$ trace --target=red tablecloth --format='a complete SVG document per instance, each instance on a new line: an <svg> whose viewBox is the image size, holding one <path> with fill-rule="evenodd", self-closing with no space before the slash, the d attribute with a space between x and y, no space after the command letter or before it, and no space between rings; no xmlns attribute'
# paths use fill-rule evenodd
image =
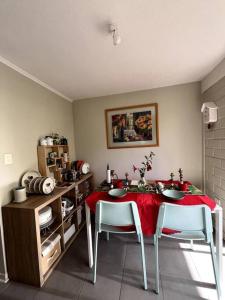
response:
<svg viewBox="0 0 225 300"><path fill-rule="evenodd" d="M215 208L216 204L214 200L213 200L207 196L190 195L186 195L182 200L176 201L168 201L163 195L159 194L132 193L127 193L127 195L117 200L109 196L107 192L94 192L86 198L86 202L90 208L91 212L95 212L95 208L96 204L99 200L106 200L115 202L136 201L139 212L142 228L143 234L147 235L151 235L155 233L156 226L159 208L160 204L163 202L168 202L176 204L185 205L195 205L204 204L210 207L211 211Z"/></svg>

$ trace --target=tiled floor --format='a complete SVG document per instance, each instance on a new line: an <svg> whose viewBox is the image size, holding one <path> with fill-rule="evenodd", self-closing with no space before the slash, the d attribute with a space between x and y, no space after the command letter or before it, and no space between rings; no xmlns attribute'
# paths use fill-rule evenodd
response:
<svg viewBox="0 0 225 300"><path fill-rule="evenodd" d="M10 282L6 285L0 284L0 300L31 300L35 299L58 300L68 299L91 300L149 300L156 299L163 300L216 299L216 293L209 250L207 246L199 245L195 245L195 251L191 250L188 244L178 242L165 239L160 241L159 259L160 261L160 295L154 294L154 264L153 247L150 239L145 239L145 247L147 263L148 283L149 287L148 291L143 291L141 262L139 245L133 237L129 236L121 236L111 235L108 243L102 235L99 245L97 276L97 281L94 286L91 282L91 273L87 263L87 251L86 236L85 229L71 247L49 279L45 286L41 289L22 284Z"/></svg>

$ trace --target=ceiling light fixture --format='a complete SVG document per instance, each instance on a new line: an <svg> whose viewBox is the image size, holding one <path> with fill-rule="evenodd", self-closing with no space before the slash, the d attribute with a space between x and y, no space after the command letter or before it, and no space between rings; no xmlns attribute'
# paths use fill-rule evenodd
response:
<svg viewBox="0 0 225 300"><path fill-rule="evenodd" d="M113 44L116 46L120 44L122 40L120 35L119 34L117 26L114 24L110 24L110 31L112 35L113 39Z"/></svg>

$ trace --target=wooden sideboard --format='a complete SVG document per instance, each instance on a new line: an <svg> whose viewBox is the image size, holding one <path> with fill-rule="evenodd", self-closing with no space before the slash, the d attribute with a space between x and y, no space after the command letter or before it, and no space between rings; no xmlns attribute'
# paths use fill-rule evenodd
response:
<svg viewBox="0 0 225 300"><path fill-rule="evenodd" d="M85 217L84 200L87 195L93 191L93 173L83 175L82 179L76 182L70 183L65 187L56 187L51 195L34 195L29 197L25 202L19 203L10 203L2 208L6 255L7 264L9 279L37 286L42 286L45 282L66 251L85 225ZM61 235L60 243L54 253L48 259L50 265L46 267L46 262L43 261L42 250L43 245L56 234ZM40 230L39 219L39 211L47 206L51 206L53 214L54 222L44 233ZM63 197L67 197L74 202L74 207L67 215L63 217L61 207ZM64 239L64 235L69 226L75 224L75 232L66 243Z"/></svg>

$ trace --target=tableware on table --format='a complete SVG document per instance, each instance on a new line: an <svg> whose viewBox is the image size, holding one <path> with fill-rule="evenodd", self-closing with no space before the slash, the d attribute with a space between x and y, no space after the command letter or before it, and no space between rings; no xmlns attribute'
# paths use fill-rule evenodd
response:
<svg viewBox="0 0 225 300"><path fill-rule="evenodd" d="M158 182L156 187L157 187L158 192L161 193L162 193L165 187L165 186L162 182Z"/></svg>
<svg viewBox="0 0 225 300"><path fill-rule="evenodd" d="M117 180L116 183L116 187L120 189L124 188L123 187L123 181L121 180Z"/></svg>
<svg viewBox="0 0 225 300"><path fill-rule="evenodd" d="M123 189L115 188L117 189L112 189L107 193L111 196L117 198L121 198L125 196L127 194L125 190Z"/></svg>
<svg viewBox="0 0 225 300"><path fill-rule="evenodd" d="M106 180L109 185L111 182L111 170L109 168L109 164L107 164L106 176Z"/></svg>
<svg viewBox="0 0 225 300"><path fill-rule="evenodd" d="M183 199L185 194L181 191L173 190L166 189L168 190L164 190L162 193L163 195L171 200L179 200Z"/></svg>
<svg viewBox="0 0 225 300"><path fill-rule="evenodd" d="M187 191L188 190L188 186L187 182L182 182L184 183L180 182L178 184L179 190L183 191Z"/></svg>
<svg viewBox="0 0 225 300"><path fill-rule="evenodd" d="M118 176L113 169L112 171L111 169L111 182L114 180L118 180Z"/></svg>
<svg viewBox="0 0 225 300"><path fill-rule="evenodd" d="M133 186L138 186L138 180L131 180L131 181L130 185Z"/></svg>
<svg viewBox="0 0 225 300"><path fill-rule="evenodd" d="M115 188L116 183L118 179L118 175L116 174L114 170L111 170L111 179L110 183L111 181L110 187L111 189Z"/></svg>
<svg viewBox="0 0 225 300"><path fill-rule="evenodd" d="M203 190L201 190L195 186L193 185L189 185L188 190L189 191L184 192L192 195L202 196L206 196L205 195L202 191Z"/></svg>

